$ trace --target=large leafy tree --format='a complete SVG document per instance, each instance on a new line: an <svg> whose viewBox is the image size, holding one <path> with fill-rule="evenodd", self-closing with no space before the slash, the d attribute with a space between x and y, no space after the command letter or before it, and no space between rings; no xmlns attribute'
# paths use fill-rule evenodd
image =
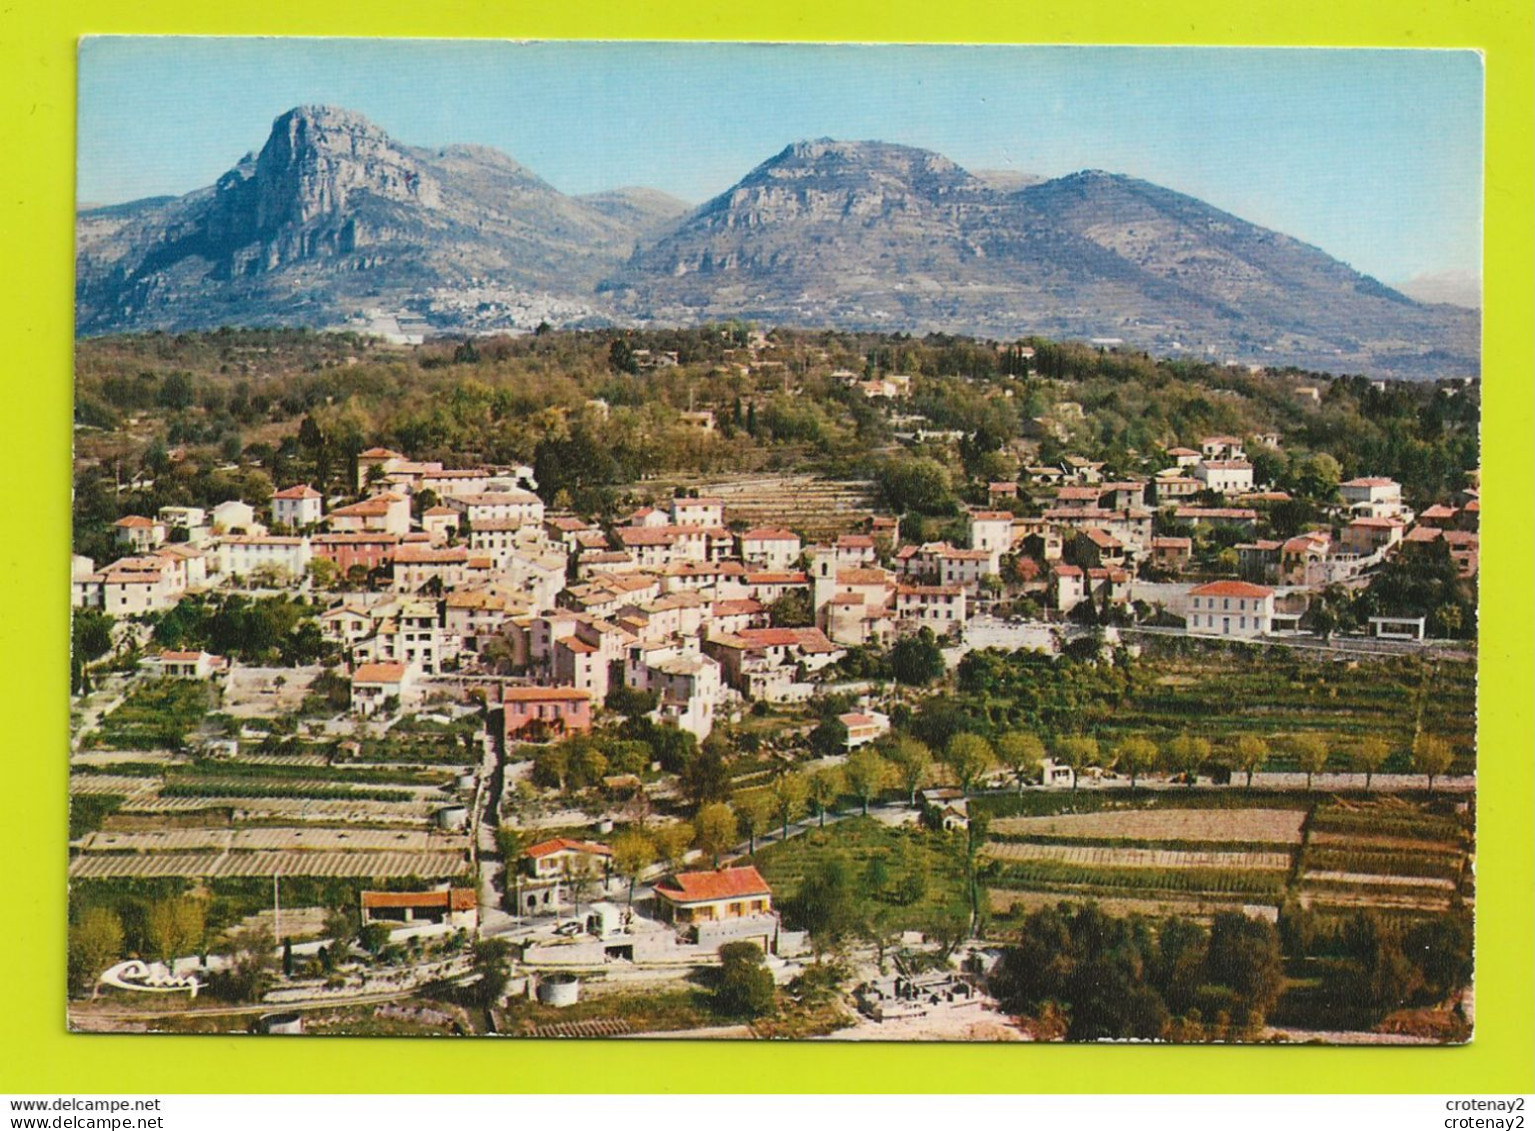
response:
<svg viewBox="0 0 1535 1131"><path fill-rule="evenodd" d="M809 796L809 788L805 775L795 772L789 772L778 777L773 783L772 790L774 809L781 824L783 839L787 840L790 823L803 811Z"/></svg>
<svg viewBox="0 0 1535 1131"><path fill-rule="evenodd" d="M1092 735L1067 735L1055 743L1054 756L1056 760L1070 769L1072 777L1071 789L1074 793L1077 788L1079 775L1084 769L1098 764L1100 757L1099 745Z"/></svg>
<svg viewBox="0 0 1535 1131"><path fill-rule="evenodd" d="M1391 748L1384 738L1374 735L1370 735L1361 739L1355 747L1351 759L1357 767L1366 774L1365 789L1369 790L1373 774L1381 769L1390 756Z"/></svg>
<svg viewBox="0 0 1535 1131"><path fill-rule="evenodd" d="M1313 775L1325 770L1330 754L1329 745L1321 735L1309 733L1292 736L1290 743L1292 753L1299 767L1306 776L1307 790L1311 790Z"/></svg>
<svg viewBox="0 0 1535 1131"><path fill-rule="evenodd" d="M775 1001L775 986L772 974L766 967L761 949L753 942L734 942L723 945L719 951L721 965L714 995L714 1006L721 1013L730 1017L756 1018L772 1012Z"/></svg>
<svg viewBox="0 0 1535 1131"><path fill-rule="evenodd" d="M122 920L116 911L100 906L86 908L68 930L68 963L70 980L76 985L85 986L122 955L125 935Z"/></svg>
<svg viewBox="0 0 1535 1131"><path fill-rule="evenodd" d="M1131 789L1135 788L1139 776L1153 768L1157 763L1160 753L1155 743L1143 736L1128 736L1119 742L1113 752L1113 767L1119 772L1128 774L1131 780Z"/></svg>
<svg viewBox="0 0 1535 1131"><path fill-rule="evenodd" d="M722 800L729 796L731 785L731 774L720 752L707 744L685 767L679 778L679 784L696 807L710 802Z"/></svg>
<svg viewBox="0 0 1535 1131"><path fill-rule="evenodd" d="M924 627L915 634L901 638L893 647L890 654L891 671L899 682L912 686L924 686L941 677L944 671L943 655L930 628Z"/></svg>
<svg viewBox="0 0 1535 1131"><path fill-rule="evenodd" d="M1453 750L1447 741L1440 737L1426 732L1419 735L1414 742L1412 750L1412 761L1414 770L1427 776L1429 793L1433 792L1435 778L1447 772L1453 763Z"/></svg>
<svg viewBox="0 0 1535 1131"><path fill-rule="evenodd" d="M1164 763L1170 772L1184 775L1190 789L1196 782L1199 769L1210 759L1212 747L1208 739L1182 732L1162 746Z"/></svg>
<svg viewBox="0 0 1535 1131"><path fill-rule="evenodd" d="M1251 789L1253 775L1268 759L1270 752L1268 744L1261 736L1245 734L1238 737L1232 748L1233 765L1246 774L1246 789Z"/></svg>
<svg viewBox="0 0 1535 1131"><path fill-rule="evenodd" d="M808 780L808 800L818 817L820 825L824 827L827 813L844 791L846 783L841 769L834 766L823 766L811 773Z"/></svg>
<svg viewBox="0 0 1535 1131"><path fill-rule="evenodd" d="M961 733L952 738L944 752L944 761L959 782L963 791L967 796L972 785L996 765L996 755L990 743L980 735L969 733Z"/></svg>
<svg viewBox="0 0 1535 1131"><path fill-rule="evenodd" d="M1041 774L1046 753L1045 748L1038 736L1029 732L1015 731L1004 734L996 740L995 749L999 761L1013 772L1018 789L1021 794L1026 779Z"/></svg>
<svg viewBox="0 0 1535 1131"><path fill-rule="evenodd" d="M880 793L890 782L892 772L890 764L872 747L866 746L852 752L844 766L844 773L849 789L860 801L863 814L867 815L870 801Z"/></svg>
<svg viewBox="0 0 1535 1131"><path fill-rule="evenodd" d="M773 797L762 789L741 795L737 801L736 808L741 826L749 837L748 853L755 853L757 838L770 828L775 811Z"/></svg>
<svg viewBox="0 0 1535 1131"><path fill-rule="evenodd" d="M638 829L630 829L614 837L612 847L612 861L615 872L628 881L628 902L632 905L635 887L641 874L656 861L656 845L650 836ZM732 816L730 832L734 834L734 821Z"/></svg>
<svg viewBox="0 0 1535 1131"><path fill-rule="evenodd" d="M915 807L917 791L925 786L931 779L933 768L932 754L926 744L915 738L907 735L900 735L887 744L884 752L886 758L895 771L911 806Z"/></svg>
<svg viewBox="0 0 1535 1131"><path fill-rule="evenodd" d="M722 802L712 802L700 808L694 820L695 842L700 851L711 858L716 867L720 858L735 842L737 831L737 816L729 805Z"/></svg>

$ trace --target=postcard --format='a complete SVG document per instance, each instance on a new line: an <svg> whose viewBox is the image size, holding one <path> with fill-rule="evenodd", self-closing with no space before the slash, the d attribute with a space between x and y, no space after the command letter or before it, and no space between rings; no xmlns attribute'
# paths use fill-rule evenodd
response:
<svg viewBox="0 0 1535 1131"><path fill-rule="evenodd" d="M98 37L81 41L78 138L68 950L70 1027L89 1032L946 1041L1459 1044L1472 1035L1481 364L1482 58L1474 51Z"/></svg>

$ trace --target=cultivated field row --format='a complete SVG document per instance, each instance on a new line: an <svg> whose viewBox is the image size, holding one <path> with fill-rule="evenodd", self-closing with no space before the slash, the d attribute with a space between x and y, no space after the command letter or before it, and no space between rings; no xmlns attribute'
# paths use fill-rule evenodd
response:
<svg viewBox="0 0 1535 1131"><path fill-rule="evenodd" d="M254 827L237 829L217 828L194 828L123 832L101 831L87 835L81 847L86 852L169 852L207 850L230 851L327 851L468 852L470 840L464 836L441 835L421 830L411 830Z"/></svg>
<svg viewBox="0 0 1535 1131"><path fill-rule="evenodd" d="M1326 829L1313 829L1308 836L1308 844L1319 847L1331 846L1384 851L1396 851L1419 854L1458 855L1461 850L1460 844L1451 840L1438 841L1418 838L1339 831Z"/></svg>
<svg viewBox="0 0 1535 1131"><path fill-rule="evenodd" d="M146 797L128 799L119 811L125 814L173 814L212 811L230 811L235 820L261 820L266 819L323 821L329 823L376 823L382 821L404 824L427 824L441 805L433 802L408 800L384 802L365 799L345 800L275 797L271 798L241 797L212 798L204 797Z"/></svg>
<svg viewBox="0 0 1535 1131"><path fill-rule="evenodd" d="M1257 871L1288 871L1293 863L1291 854L1283 852L1262 852L1182 851L1165 849L1123 848L1006 842L993 842L985 848L986 855L1005 862L1035 860L1047 860L1092 867L1239 869Z"/></svg>
<svg viewBox="0 0 1535 1131"><path fill-rule="evenodd" d="M87 774L75 773L70 775L69 789L72 794L92 795L109 794L129 795L153 792L159 785L158 777L103 774Z"/></svg>
<svg viewBox="0 0 1535 1131"><path fill-rule="evenodd" d="M994 819L990 827L997 834L1147 840L1230 842L1300 845L1306 813L1298 809L1180 809L1164 808L1034 817L1011 817Z"/></svg>
<svg viewBox="0 0 1535 1131"><path fill-rule="evenodd" d="M1197 897L1138 898L1113 896L1105 898L1094 898L1094 902L1108 914L1123 916L1135 914L1159 918L1175 915L1193 919L1206 920L1221 912L1238 911L1251 917L1265 918L1273 922L1277 917L1277 908L1271 904L1253 904L1239 901ZM1026 913L1042 908L1052 908L1073 897L1061 892L993 890L989 894L990 908L997 913L1021 912Z"/></svg>
<svg viewBox="0 0 1535 1131"><path fill-rule="evenodd" d="M69 868L70 879L177 877L225 878L229 877L309 876L325 878L407 878L436 879L457 877L470 869L462 853L356 852L261 852L227 853L195 853L97 854L76 856Z"/></svg>
<svg viewBox="0 0 1535 1131"><path fill-rule="evenodd" d="M1303 881L1308 884L1328 884L1359 885L1372 887L1430 888L1453 892L1458 885L1455 881L1436 877L1396 875L1373 873L1326 871L1307 871Z"/></svg>

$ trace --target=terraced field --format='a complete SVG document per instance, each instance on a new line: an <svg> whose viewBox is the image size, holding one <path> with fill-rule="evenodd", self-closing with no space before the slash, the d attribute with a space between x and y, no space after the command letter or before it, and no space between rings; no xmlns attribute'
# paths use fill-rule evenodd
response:
<svg viewBox="0 0 1535 1131"><path fill-rule="evenodd" d="M160 783L156 778L115 774L92 774L71 773L69 787L71 794L124 794L128 795L141 794L152 795Z"/></svg>
<svg viewBox="0 0 1535 1131"><path fill-rule="evenodd" d="M113 853L76 855L69 868L70 879L177 877L198 878L302 876L329 878L403 878L438 879L462 876L471 869L464 854L436 852L302 852L254 851L229 853L218 852L117 854Z"/></svg>
<svg viewBox="0 0 1535 1131"><path fill-rule="evenodd" d="M795 530L808 540L825 540L860 529L872 506L873 484L867 481L825 479L815 475L762 473L692 481L680 484L703 495L723 499L727 520L744 522L751 526L782 526Z"/></svg>
<svg viewBox="0 0 1535 1131"><path fill-rule="evenodd" d="M468 852L470 842L466 836L443 835L417 830L352 829L258 827L234 829L220 828L194 828L123 832L103 830L87 835L80 848L85 853L185 852L202 850L235 851L321 851Z"/></svg>
<svg viewBox="0 0 1535 1131"><path fill-rule="evenodd" d="M1037 817L1010 817L994 819L990 827L993 835L1036 837L1223 842L1300 845L1306 812L1295 809L1159 809L1125 810Z"/></svg>
<svg viewBox="0 0 1535 1131"><path fill-rule="evenodd" d="M1227 900L1215 900L1169 894L1157 899L1146 899L1096 895L1093 901L1108 914L1119 916L1141 915L1154 918L1177 914L1189 919L1208 920L1219 912L1235 910L1254 918L1277 919L1277 909L1273 904L1260 903L1250 904ZM1044 907L1055 907L1066 896L1060 893L992 889L989 893L989 904L993 913L1005 916L1022 915Z"/></svg>
<svg viewBox="0 0 1535 1131"><path fill-rule="evenodd" d="M988 845L984 853L989 858L1008 863L1023 861L1043 860L1090 867L1116 868L1229 869L1241 868L1262 871L1288 871L1293 863L1292 855L1284 852L1257 853L1210 851L1187 851L1141 848L1128 848L1099 845L1072 845L1001 842Z"/></svg>
<svg viewBox="0 0 1535 1131"><path fill-rule="evenodd" d="M1217 911L1237 909L1273 918L1280 903L1292 896L1327 917L1372 908L1396 915L1447 910L1457 898L1469 899L1468 855L1469 829L1453 811L1399 799L1346 800L1324 796L1287 808L1217 808L1205 796L1177 794L1143 799L1141 808L994 818L982 855L992 911L1008 917L1066 898L1090 898L1124 913L1209 917Z"/></svg>
<svg viewBox="0 0 1535 1131"><path fill-rule="evenodd" d="M1455 818L1397 801L1382 800L1374 803L1335 803L1320 807L1312 817L1310 833L1297 870L1296 889L1298 900L1322 914L1346 914L1366 906L1402 912L1440 912L1449 909L1457 896L1469 902L1473 897L1470 873L1469 834Z"/></svg>

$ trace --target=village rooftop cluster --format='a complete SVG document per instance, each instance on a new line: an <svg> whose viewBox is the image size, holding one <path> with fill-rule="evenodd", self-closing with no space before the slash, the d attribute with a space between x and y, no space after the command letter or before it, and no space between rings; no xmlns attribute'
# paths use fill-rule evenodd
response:
<svg viewBox="0 0 1535 1131"><path fill-rule="evenodd" d="M1063 651L1073 640L1119 646L1123 632L1266 645L1337 643L1327 606L1393 562L1447 558L1462 581L1477 575L1479 491L1476 480L1414 512L1393 479L1367 474L1342 481L1317 522L1277 537L1270 517L1292 497L1260 477L1250 449L1280 450L1281 435L1185 436L1154 475L1109 477L1103 463L1078 455L1020 465L1015 479L973 482L950 541L907 537L905 516L872 502L835 537L810 538L788 524L755 525L733 513L729 495L682 488L605 519L547 505L532 466L450 465L377 445L360 451L348 491L281 482L266 501L233 498L211 507L169 506L114 522L115 561L73 560L74 607L112 617L114 647L142 650L137 670L82 689L89 716L76 722L74 792L122 796L115 820L74 839L73 880L233 877L272 883L270 908L256 916L283 955L285 978L261 1000L270 1008L380 992L382 974L339 975L335 930L314 908L284 906L284 883L341 878L363 883L355 926L384 947L411 948L396 988L488 975L472 939L515 942L511 988L549 1005L571 1005L590 972L728 968L748 942L780 986L801 975L820 948L805 930L789 928L753 855L762 827L711 833L678 814L693 785L657 759L603 759L595 778L602 804L574 803L566 787L583 769L539 757L623 717L701 745L719 730L838 691L850 704L805 742L812 719L770 747L785 765L832 769L893 734L892 710L910 707L847 674L849 660L917 641L950 671L975 649ZM196 595L302 599L312 608L328 663L267 667L200 650L154 648L153 621ZM126 698L182 683L206 683L233 722L230 733L155 754L165 778L117 772L96 731ZM980 973L998 960L977 942L946 967L917 964L890 980L883 959L855 996L867 1019L991 1009ZM964 442L909 412L910 376L831 374L885 415L906 447ZM92 972L120 990L180 990L240 967L233 950ZM1385 655L1414 654L1458 627L1433 608L1392 609L1368 617L1356 646ZM969 790L1007 786L1005 768L991 763L973 779L912 780L910 813L964 835ZM1039 768L1044 787L1074 790L1092 761L1051 750ZM394 741L437 753L390 755L367 786L346 785L344 768ZM293 733L270 725L306 695L329 694L335 709ZM624 830L649 823L660 845L646 859L624 859ZM1066 438L1076 406L1062 401L1034 425L1044 437ZM227 797L228 826L198 826L209 797ZM718 427L714 411L689 409L681 423L706 434ZM204 796L175 778L189 756L199 761ZM260 786L262 766L283 767L290 790ZM676 358L635 351L637 368L670 367ZM782 843L806 804L783 801ZM932 941L907 932L905 963ZM1304 406L1320 397L1308 386L1293 393ZM836 796L816 803L822 824Z"/></svg>

